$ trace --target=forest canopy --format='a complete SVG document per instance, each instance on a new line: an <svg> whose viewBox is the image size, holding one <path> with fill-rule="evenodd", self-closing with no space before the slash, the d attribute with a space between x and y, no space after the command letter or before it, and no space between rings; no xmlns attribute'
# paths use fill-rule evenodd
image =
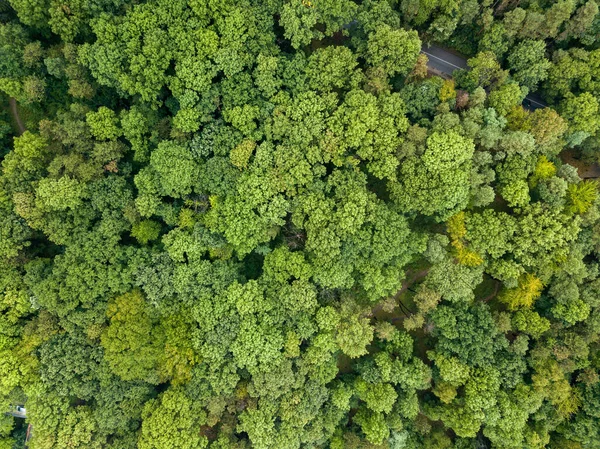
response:
<svg viewBox="0 0 600 449"><path fill-rule="evenodd" d="M0 411L26 407L26 419L0 413L0 449L48 449L600 449L600 195L600 14L597 0L0 0ZM453 58L450 71L435 64L434 48Z"/></svg>

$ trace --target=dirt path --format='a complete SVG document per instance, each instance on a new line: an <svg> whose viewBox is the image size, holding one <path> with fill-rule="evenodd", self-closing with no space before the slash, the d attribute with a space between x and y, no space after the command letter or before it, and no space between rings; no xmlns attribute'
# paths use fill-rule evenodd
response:
<svg viewBox="0 0 600 449"><path fill-rule="evenodd" d="M487 302L497 296L501 284L500 282L495 280L494 291L491 293L486 297L480 300L483 302Z"/></svg>
<svg viewBox="0 0 600 449"><path fill-rule="evenodd" d="M11 97L9 100L10 111L16 123L18 130L18 134L21 135L26 131L26 129L18 113L17 105L15 99Z"/></svg>
<svg viewBox="0 0 600 449"><path fill-rule="evenodd" d="M398 301L398 307L391 313L383 311L381 302L374 306L371 312L376 319L386 319L388 320L393 323L407 316L402 304L399 301L400 296L416 282L425 277L429 273L430 267L417 272L404 282L401 288L393 297L395 301ZM386 318L382 317L387 316Z"/></svg>
<svg viewBox="0 0 600 449"><path fill-rule="evenodd" d="M429 273L430 269L431 268L427 268L420 271L414 274L411 279L405 282L400 290L395 294L395 298L399 298L399 296L403 293L414 284L414 283L423 278Z"/></svg>

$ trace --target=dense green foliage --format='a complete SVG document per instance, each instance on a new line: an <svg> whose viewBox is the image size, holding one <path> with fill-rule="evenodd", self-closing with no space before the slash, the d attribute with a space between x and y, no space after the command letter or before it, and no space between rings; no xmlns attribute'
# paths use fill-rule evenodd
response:
<svg viewBox="0 0 600 449"><path fill-rule="evenodd" d="M1 0L0 6L0 146L0 410L24 403L33 432L29 448L194 449L600 449L600 206L594 174L600 157L600 15L597 0L265 0ZM435 41L469 56L468 67L445 79L429 71L420 47ZM19 420L4 414L0 418L0 449L21 447L25 429ZM549 105L534 111L521 105L533 90ZM16 99L18 117L9 108L9 97Z"/></svg>

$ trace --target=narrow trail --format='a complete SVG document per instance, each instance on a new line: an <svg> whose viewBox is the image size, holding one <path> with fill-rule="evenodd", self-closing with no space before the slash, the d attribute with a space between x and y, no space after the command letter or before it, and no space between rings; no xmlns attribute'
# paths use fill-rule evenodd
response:
<svg viewBox="0 0 600 449"><path fill-rule="evenodd" d="M491 293L486 297L480 300L482 302L488 302L495 297L496 297L499 291L501 283L495 280L494 291Z"/></svg>
<svg viewBox="0 0 600 449"><path fill-rule="evenodd" d="M427 268L420 271L414 274L411 279L406 281L403 285L402 287L394 296L396 299L416 282L421 279L425 277L429 272L431 268Z"/></svg>
<svg viewBox="0 0 600 449"><path fill-rule="evenodd" d="M401 295L408 289L416 282L425 277L429 272L431 268L427 268L422 270L415 273L408 279L404 282L400 290L394 294L394 298L397 302ZM404 317L401 314L405 313L399 303L399 310L393 313L390 319L392 323ZM382 304L378 303L373 308L371 312L373 316L377 316L378 314L382 312Z"/></svg>
<svg viewBox="0 0 600 449"><path fill-rule="evenodd" d="M21 135L26 131L26 129L18 113L18 111L16 101L12 96L9 100L10 111L16 123L18 130L18 134Z"/></svg>

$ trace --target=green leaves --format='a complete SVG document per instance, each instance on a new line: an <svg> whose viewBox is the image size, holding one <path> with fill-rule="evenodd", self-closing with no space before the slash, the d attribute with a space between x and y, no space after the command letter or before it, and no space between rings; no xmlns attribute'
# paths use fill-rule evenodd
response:
<svg viewBox="0 0 600 449"><path fill-rule="evenodd" d="M0 113L0 159L0 405L26 403L36 448L277 449L464 448L479 444L510 449L593 445L597 440L597 376L599 210L595 183L578 178L597 151L600 58L595 2L501 2L453 1L248 0L51 1L9 0L16 15L0 8L0 89L19 100L18 112L30 131L11 141L8 113ZM435 75L440 59L422 57L420 37L474 57L450 80ZM20 428L7 418L0 427L0 446L18 441ZM546 107L533 111L523 96L540 85ZM444 56L452 66L462 65L452 56Z"/></svg>
<svg viewBox="0 0 600 449"><path fill-rule="evenodd" d="M399 184L391 183L389 186L392 198L404 209L434 216L440 221L449 217L466 206L469 198L468 179L474 147L472 140L463 137L453 130L442 133L434 132L427 140L427 148L421 157L408 159L400 168L401 177Z"/></svg>
<svg viewBox="0 0 600 449"><path fill-rule="evenodd" d="M584 181L577 184L570 184L567 189L567 212L582 214L588 210L595 201L597 197L597 185L595 181Z"/></svg>
<svg viewBox="0 0 600 449"><path fill-rule="evenodd" d="M338 327L337 331L336 342L345 354L352 358L356 358L368 353L366 348L373 338L373 330L367 318L353 315L343 320Z"/></svg>
<svg viewBox="0 0 600 449"><path fill-rule="evenodd" d="M115 139L121 135L118 119L114 111L105 107L100 107L97 112L91 112L86 115L86 120L91 129L92 135L99 140L108 140Z"/></svg>
<svg viewBox="0 0 600 449"><path fill-rule="evenodd" d="M170 388L158 398L148 401L145 405L142 413L143 423L138 443L138 447L145 449L171 448L176 449L202 449L207 447L208 443L206 437L199 434L198 429L206 421L206 413L196 404L180 389Z"/></svg>
<svg viewBox="0 0 600 449"><path fill-rule="evenodd" d="M36 190L36 198L39 204L42 209L57 210L64 210L68 208L75 209L80 205L84 196L86 195L85 188L80 182L65 175L57 180L49 178L45 178L40 181Z"/></svg>
<svg viewBox="0 0 600 449"><path fill-rule="evenodd" d="M102 332L102 344L105 358L114 373L125 380L143 380L150 383L158 384L161 380L156 370L164 341L164 335L161 329L153 322L143 296L139 291L133 291L118 297L109 303L107 309L107 315L111 324Z"/></svg>
<svg viewBox="0 0 600 449"><path fill-rule="evenodd" d="M374 32L369 34L367 43L366 58L368 64L377 67L381 67L388 76L401 75L406 75L415 66L420 49L421 42L416 31L407 31L403 29L394 29L388 25L382 24L377 27Z"/></svg>
<svg viewBox="0 0 600 449"><path fill-rule="evenodd" d="M585 92L578 96L570 94L561 102L559 110L562 116L568 120L570 124L567 139L570 145L573 146L580 144L588 137L594 135L600 127L600 121L598 117L599 104L597 98L587 92Z"/></svg>
<svg viewBox="0 0 600 449"><path fill-rule="evenodd" d="M150 167L155 170L156 176L154 181L160 194L167 196L180 197L190 194L198 176L199 168L189 151L184 147L172 142L165 142L160 143L157 149L152 152L150 159Z"/></svg>
<svg viewBox="0 0 600 449"><path fill-rule="evenodd" d="M538 83L546 79L548 70L552 64L545 57L546 45L544 41L538 40L525 40L515 46L508 58L508 62L510 67L513 72L515 80L520 84L534 90Z"/></svg>

